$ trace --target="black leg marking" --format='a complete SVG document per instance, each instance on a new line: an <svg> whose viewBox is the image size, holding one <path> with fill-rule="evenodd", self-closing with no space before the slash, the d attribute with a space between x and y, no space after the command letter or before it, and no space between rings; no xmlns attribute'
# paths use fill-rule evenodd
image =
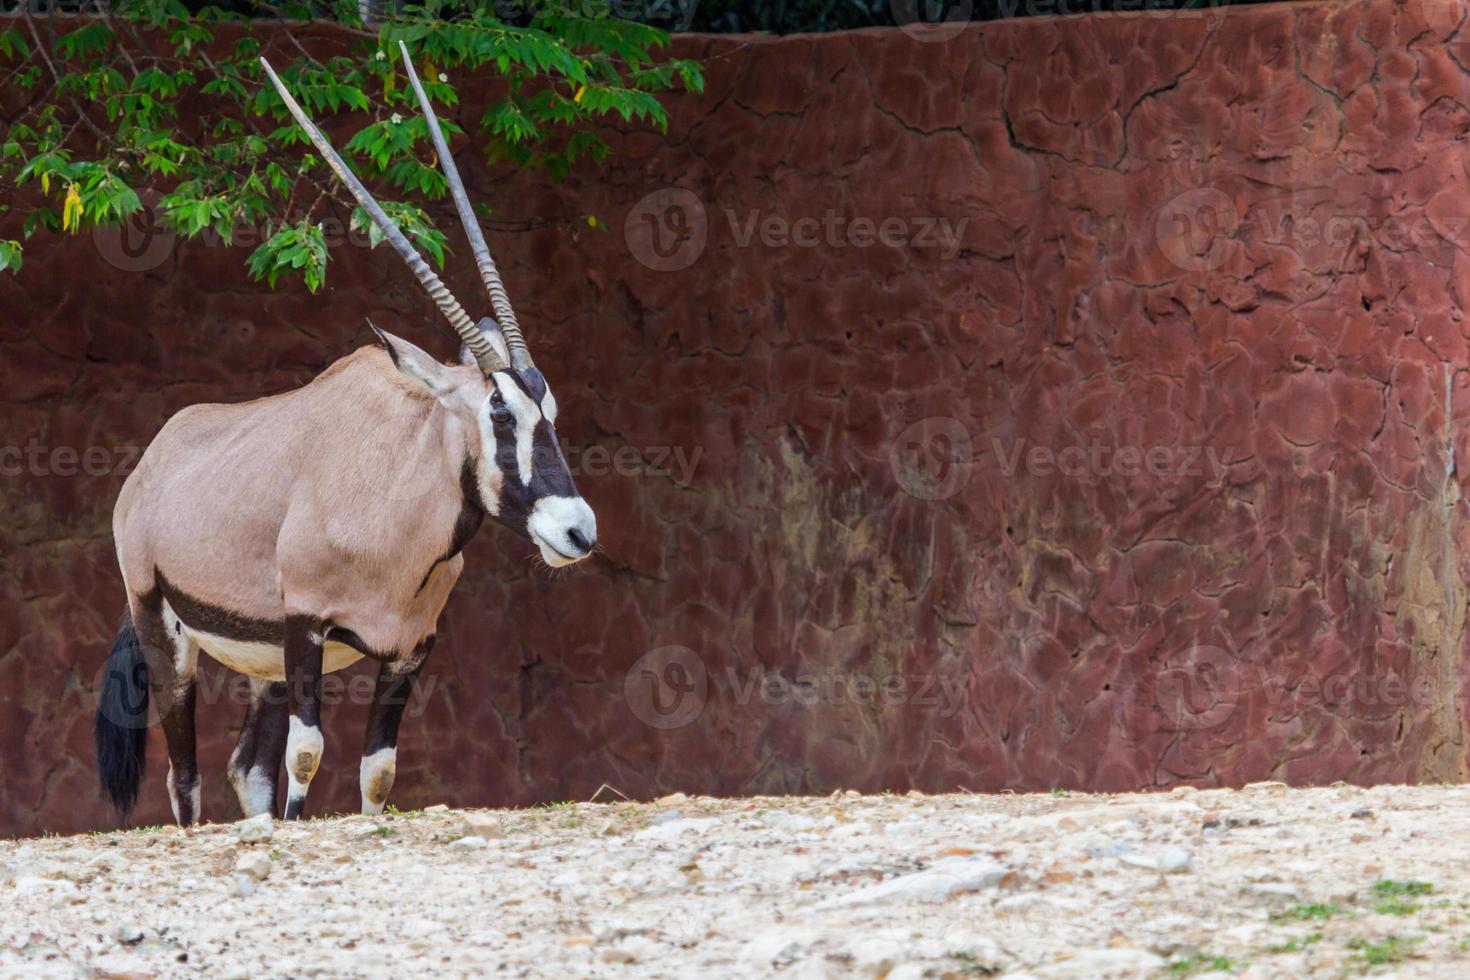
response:
<svg viewBox="0 0 1470 980"><path fill-rule="evenodd" d="M360 785L363 813L374 814L382 812L396 775L396 748L400 723L423 663L433 644L432 636L407 662L386 663L381 666L367 723L365 741L360 771Z"/></svg>
<svg viewBox="0 0 1470 980"><path fill-rule="evenodd" d="M288 791L285 819L298 819L302 817L307 790L321 760L324 744L320 728L320 703L323 651L321 624L309 616L289 616L286 621L284 656L289 714L286 756Z"/></svg>
<svg viewBox="0 0 1470 980"><path fill-rule="evenodd" d="M192 678L178 687L162 721L170 759L170 768L167 781L176 821L181 826L188 826L200 820L200 780L197 767L195 722L196 686Z"/></svg>

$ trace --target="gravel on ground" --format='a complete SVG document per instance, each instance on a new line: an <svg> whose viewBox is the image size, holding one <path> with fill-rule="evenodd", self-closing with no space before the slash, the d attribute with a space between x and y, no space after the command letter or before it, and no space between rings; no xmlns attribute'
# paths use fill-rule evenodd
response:
<svg viewBox="0 0 1470 980"><path fill-rule="evenodd" d="M1156 794L980 794L721 799L676 795L651 803L578 803L509 811L429 810L284 823L268 820L0 842L0 977L302 977L457 976L913 978L926 977L1302 977L1470 975L1470 788L1456 786L1291 788L1264 782L1236 790L1179 790Z"/></svg>

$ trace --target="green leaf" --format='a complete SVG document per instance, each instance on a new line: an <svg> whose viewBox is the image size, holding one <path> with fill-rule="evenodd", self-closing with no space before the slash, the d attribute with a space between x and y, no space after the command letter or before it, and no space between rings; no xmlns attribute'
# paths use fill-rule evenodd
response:
<svg viewBox="0 0 1470 980"><path fill-rule="evenodd" d="M30 50L25 39L17 28L10 28L0 32L0 54L8 59L25 60L30 56Z"/></svg>
<svg viewBox="0 0 1470 980"><path fill-rule="evenodd" d="M309 291L315 293L324 283L328 255L322 228L307 221L294 225L282 227L255 250L247 260L247 268L256 279L264 278L273 289L282 272L299 270Z"/></svg>
<svg viewBox="0 0 1470 980"><path fill-rule="evenodd" d="M20 242L12 240L0 240L0 272L7 271L18 274L22 265L22 246Z"/></svg>

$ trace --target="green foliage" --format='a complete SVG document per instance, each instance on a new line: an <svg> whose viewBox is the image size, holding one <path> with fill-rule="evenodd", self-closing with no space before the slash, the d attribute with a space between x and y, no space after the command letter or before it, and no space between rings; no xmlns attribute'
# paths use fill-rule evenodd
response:
<svg viewBox="0 0 1470 980"><path fill-rule="evenodd" d="M323 229L318 225L302 222L298 224L280 228L251 254L247 264L253 276L266 279L271 286L275 286L279 275L289 270L300 271L309 290L315 293L324 282L328 254Z"/></svg>
<svg viewBox="0 0 1470 980"><path fill-rule="evenodd" d="M19 272L22 262L22 246L18 241L10 240L0 240L0 271Z"/></svg>
<svg viewBox="0 0 1470 980"><path fill-rule="evenodd" d="M243 225L268 235L246 260L251 273L274 286L281 277L300 277L313 292L325 282L328 246L320 225L344 215L376 245L382 238L315 154L260 68L259 55L266 53L293 94L326 132L339 133L338 146L409 238L442 267L447 240L423 206L446 195L447 186L398 54L398 41L406 43L448 139L467 152L564 177L581 160L601 161L610 149L595 127L606 118L668 126L660 96L676 89L703 91L702 68L692 61L655 56L668 37L656 28L611 17L606 6L528 0L515 24L498 20L493 0L418 0L365 25L352 2L274 4L249 0L192 13L177 0L114 0L99 19L22 14L0 21L0 89L26 93L27 103L0 139L0 190L27 203L17 236L0 234L0 271L19 271L22 241L37 233L72 234L123 221L141 208L140 190L157 191L161 219L184 238L209 233L228 245ZM456 86L494 97L466 111ZM335 33L327 44L307 44L303 29L309 25L312 37Z"/></svg>

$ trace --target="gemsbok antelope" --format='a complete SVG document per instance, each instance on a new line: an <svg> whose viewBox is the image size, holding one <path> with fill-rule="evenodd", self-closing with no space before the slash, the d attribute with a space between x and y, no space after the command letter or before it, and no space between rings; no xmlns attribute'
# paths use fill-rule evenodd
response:
<svg viewBox="0 0 1470 980"><path fill-rule="evenodd" d="M438 617L464 565L461 551L487 514L534 543L549 566L567 565L591 555L596 539L595 515L577 491L555 434L556 402L529 353L435 115L405 47L399 47L496 316L475 323L317 129L264 58L264 69L299 126L406 262L464 342L458 365L444 365L414 345L373 328L385 348L365 347L339 360L301 389L241 404L192 405L169 419L126 482L114 510L114 535L129 605L102 682L94 734L103 793L126 815L135 806L143 773L150 705L164 732L170 763L167 785L176 821L183 826L201 819L200 781L195 752L195 679L199 650L250 679L252 695L228 773L246 816L277 812L277 776L284 757L288 783L285 818L299 818L323 751L320 717L321 676L367 657L380 663L360 769L362 812L381 813L394 779L397 732L408 696L434 641Z"/></svg>

